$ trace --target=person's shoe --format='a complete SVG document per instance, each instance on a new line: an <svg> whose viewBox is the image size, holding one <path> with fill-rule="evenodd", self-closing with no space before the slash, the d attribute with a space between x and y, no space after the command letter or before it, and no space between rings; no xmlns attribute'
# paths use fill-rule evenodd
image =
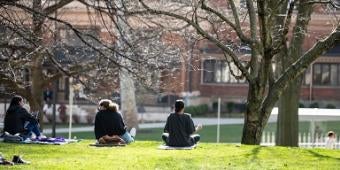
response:
<svg viewBox="0 0 340 170"><path fill-rule="evenodd" d="M30 164L30 162L22 159L20 156L16 155L14 155L12 161L14 164Z"/></svg>
<svg viewBox="0 0 340 170"><path fill-rule="evenodd" d="M14 163L6 160L6 158L5 160L1 154L0 155L0 165L14 165Z"/></svg>
<svg viewBox="0 0 340 170"><path fill-rule="evenodd" d="M133 127L132 129L131 127L130 134L134 139L136 135L136 128Z"/></svg>
<svg viewBox="0 0 340 170"><path fill-rule="evenodd" d="M47 137L45 135L41 134L41 135L36 138L38 139L46 139Z"/></svg>

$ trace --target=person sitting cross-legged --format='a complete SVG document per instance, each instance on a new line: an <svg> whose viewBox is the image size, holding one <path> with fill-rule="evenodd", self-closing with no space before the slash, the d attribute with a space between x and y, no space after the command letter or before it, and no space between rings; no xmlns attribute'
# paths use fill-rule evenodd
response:
<svg viewBox="0 0 340 170"><path fill-rule="evenodd" d="M16 136L20 136L22 141L30 138L33 132L37 136L35 137L41 138L46 137L41 134L41 133L39 129L39 125L37 119L29 113L28 112L23 106L24 106L24 101L22 97L20 96L14 96L11 100L11 101L10 105L5 115L4 123L4 127L5 135L12 136L10 135Z"/></svg>
<svg viewBox="0 0 340 170"><path fill-rule="evenodd" d="M126 129L125 123L123 121L122 117L120 113L118 113L118 104L114 103L110 100L106 99L102 99L99 103L98 113L96 114L94 132L95 130L95 136L99 144L123 144L127 143L128 144L134 141L134 136L130 135L130 134Z"/></svg>
<svg viewBox="0 0 340 170"><path fill-rule="evenodd" d="M175 105L175 112L170 114L167 119L166 123L162 137L163 141L169 146L180 147L186 147L195 145L200 139L200 135L198 134L193 134L196 132L201 129L202 129L202 125L200 124L195 127L192 119L190 114L186 113L184 113L184 104L183 100L176 100Z"/></svg>

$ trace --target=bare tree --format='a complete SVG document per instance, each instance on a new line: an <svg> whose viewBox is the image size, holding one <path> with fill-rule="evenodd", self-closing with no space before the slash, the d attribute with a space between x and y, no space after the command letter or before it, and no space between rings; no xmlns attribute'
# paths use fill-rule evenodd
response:
<svg viewBox="0 0 340 170"><path fill-rule="evenodd" d="M8 92L19 94L28 99L32 111L42 111L43 102L42 97L44 87L63 76L74 76L78 82L83 84L90 100L111 96L113 89L118 88L119 70L123 70L140 83L149 86L155 85L154 71L160 68L167 69L167 63L178 56L178 48L162 43L161 38L165 31L146 28L139 28L129 32L130 25L124 17L125 13L117 16L117 4L110 1L90 2L80 1L84 4L83 8L88 10L89 26L101 30L106 30L108 36L100 37L87 29L77 27L77 23L64 17L63 13L57 10L72 2L72 0L46 1L35 0L33 1L1 1L0 6L1 28L4 34L1 38L1 61L0 80ZM132 111L133 120L131 124L127 122L129 127L136 126L136 112ZM122 18L122 22L126 22L126 32L121 28L118 22L118 18ZM42 114L40 120L44 119ZM134 95L134 90L130 90ZM117 42L121 43L118 47ZM103 94L99 96L94 94Z"/></svg>
<svg viewBox="0 0 340 170"><path fill-rule="evenodd" d="M314 46L304 52L302 50L302 45L306 35L311 15L315 4L324 3L320 1L315 1L303 0L296 4L292 1L285 0L281 1L246 0L240 9L233 0L223 1L210 1L200 0L180 1L176 0L172 1L151 1L139 0L139 2L130 2L126 9L125 13L135 17L144 18L139 21L143 21L149 19L148 23L155 27L173 30L189 26L201 36L220 48L225 56L226 61L230 64L234 64L239 70L230 70L233 75L238 78L245 78L249 86L242 140L242 144L260 144L262 132L267 122L273 108L279 99L285 91L295 94L294 101L298 99L298 95L301 77L299 78L309 65L320 55L332 47L340 35L338 23L335 23L335 27L325 36L321 39L315 42ZM245 61L240 58L237 53L240 43L246 44L251 50L250 58ZM287 103L286 99L293 96L284 96L281 100L285 107L289 105L289 112L296 114L296 104ZM275 76L273 66L283 68ZM296 146L296 142L294 141L288 144L282 143L282 145L291 145ZM297 121L297 116L288 117L289 120L293 119ZM281 110L281 115L284 116L287 112ZM294 127L293 131L297 131ZM294 134L294 138L298 137Z"/></svg>
<svg viewBox="0 0 340 170"><path fill-rule="evenodd" d="M1 2L1 11L0 13L1 23L5 36L2 36L1 43L2 62L1 63L2 67L0 75L1 83L5 85L7 91L19 94L27 98L33 111L42 111L42 96L44 87L50 82L61 76L60 72L53 74L50 72L45 72L43 68L43 62L46 56L43 54L48 54L44 44L46 42L44 38L44 31L47 30L46 19L44 16L48 16L54 13L57 9L61 8L71 2L73 0L65 0L55 1L51 4L43 4L41 0L35 0L33 1L13 1ZM42 113L40 117L42 121Z"/></svg>

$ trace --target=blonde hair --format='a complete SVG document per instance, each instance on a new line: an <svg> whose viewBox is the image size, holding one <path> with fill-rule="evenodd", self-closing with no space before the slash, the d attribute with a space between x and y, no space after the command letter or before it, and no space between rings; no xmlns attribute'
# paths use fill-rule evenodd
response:
<svg viewBox="0 0 340 170"><path fill-rule="evenodd" d="M119 105L116 103L111 101L111 103L109 105L109 109L115 112L118 112L119 108Z"/></svg>

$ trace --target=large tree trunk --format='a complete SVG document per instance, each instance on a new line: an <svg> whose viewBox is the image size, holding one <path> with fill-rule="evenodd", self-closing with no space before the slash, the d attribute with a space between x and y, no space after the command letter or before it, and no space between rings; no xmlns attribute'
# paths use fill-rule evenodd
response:
<svg viewBox="0 0 340 170"><path fill-rule="evenodd" d="M254 144L259 145L261 141L261 138L263 129L261 126L259 121L256 121L257 114L259 114L255 111L253 112L249 112L247 111L244 124L242 138L241 143L244 144Z"/></svg>
<svg viewBox="0 0 340 170"><path fill-rule="evenodd" d="M295 81L291 81L283 93L279 102L279 109L277 125L277 135L276 144L282 146L298 146L298 115L299 101L300 91L302 76L299 76ZM290 46L287 52L288 56L282 57L282 61L281 63L282 67L282 71L288 68L296 61L297 61L302 54L302 45L305 39L308 24L310 20L313 9L310 4L302 5L308 1L304 0L303 1L299 1L297 17L295 26L293 31L293 35Z"/></svg>
<svg viewBox="0 0 340 170"><path fill-rule="evenodd" d="M299 78L297 81L291 82L284 92L283 92L281 97L279 101L279 110L277 124L277 130L276 145L283 146L298 146L298 127L299 123L298 118L299 98L300 90L300 86L301 82Z"/></svg>
<svg viewBox="0 0 340 170"><path fill-rule="evenodd" d="M129 130L133 127L138 127L138 118L136 105L135 94L135 88L133 79L131 78L129 74L126 70L122 69L120 72L120 88L121 106L121 110L128 128Z"/></svg>
<svg viewBox="0 0 340 170"><path fill-rule="evenodd" d="M42 98L43 92L43 83L44 79L43 74L43 56L40 51L41 50L37 49L35 53L33 55L31 63L31 80L32 84L31 89L31 95L32 97L30 103L31 111L38 111L39 113L39 120L41 125L40 128L43 129L43 125L42 125L44 113L42 112L43 108L43 102ZM43 46L42 38L43 32L42 24L43 26L44 19L40 14L34 13L33 12L32 17L34 38L33 38L37 48L42 48L40 47ZM35 11L42 12L43 9L41 0L34 0L33 3L33 8Z"/></svg>
<svg viewBox="0 0 340 170"><path fill-rule="evenodd" d="M258 115L261 115L260 111L261 101L263 101L259 98L260 96L255 92L259 91L253 86L255 85L249 85L249 92L247 101L248 101L247 105L247 109L245 115L243 131L241 143L244 144L260 144L263 128L260 118L262 118Z"/></svg>
<svg viewBox="0 0 340 170"><path fill-rule="evenodd" d="M30 103L31 111L38 112L39 114L39 119L41 131L43 128L43 120L44 116L43 111L43 86L43 75L42 70L43 72L42 61L42 56L38 53L34 55L36 55L32 64L31 72L31 79L32 83L31 94L32 97Z"/></svg>

